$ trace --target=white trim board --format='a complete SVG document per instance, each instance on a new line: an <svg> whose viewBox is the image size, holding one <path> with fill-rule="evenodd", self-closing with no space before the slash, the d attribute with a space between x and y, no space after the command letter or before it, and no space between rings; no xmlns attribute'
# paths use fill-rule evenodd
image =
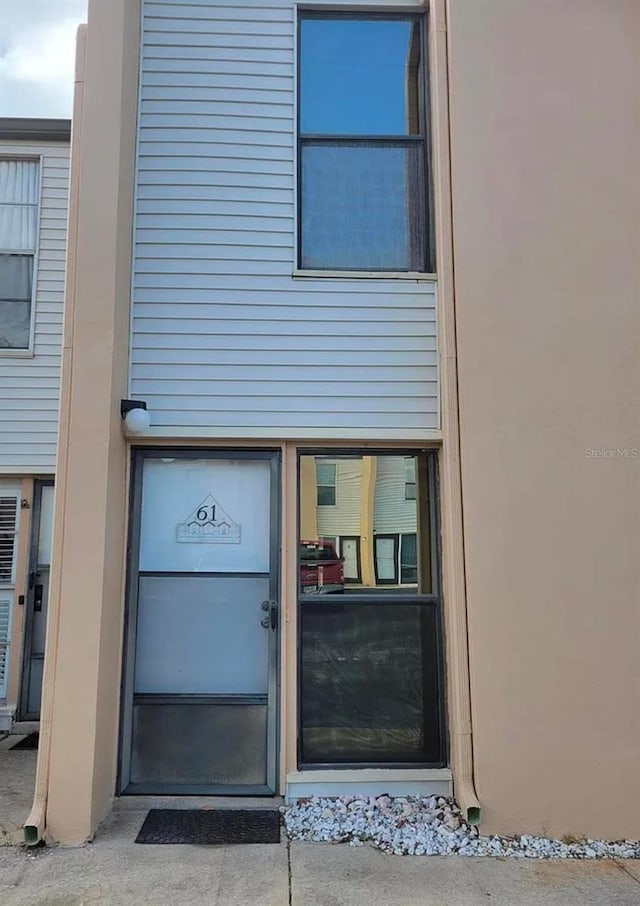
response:
<svg viewBox="0 0 640 906"><path fill-rule="evenodd" d="M391 769L380 769L311 770L287 773L285 801L289 803L312 796L329 798L348 795L380 796L386 794L392 796L426 796L433 795L451 797L453 790L453 781L451 772L448 768L438 769Z"/></svg>

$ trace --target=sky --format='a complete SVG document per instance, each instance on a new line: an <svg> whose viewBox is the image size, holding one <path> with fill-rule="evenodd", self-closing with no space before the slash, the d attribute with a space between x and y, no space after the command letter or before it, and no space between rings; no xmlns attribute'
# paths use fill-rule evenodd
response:
<svg viewBox="0 0 640 906"><path fill-rule="evenodd" d="M71 118L72 109L73 79L75 60L75 38L77 26L86 19L87 0L0 0L0 116L51 117Z"/></svg>

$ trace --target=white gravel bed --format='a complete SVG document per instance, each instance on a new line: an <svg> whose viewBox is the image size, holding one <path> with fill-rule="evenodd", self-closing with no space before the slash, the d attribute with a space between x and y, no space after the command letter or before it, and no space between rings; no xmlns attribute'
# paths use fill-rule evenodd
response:
<svg viewBox="0 0 640 906"><path fill-rule="evenodd" d="M444 855L495 856L521 858L555 859L640 858L640 841L625 841L611 842L587 839L572 842L530 835L513 837L485 836L464 821L459 809L453 800L440 797L355 797L313 798L281 809L289 839L317 842L346 843L353 845L372 844L386 853L397 855Z"/></svg>

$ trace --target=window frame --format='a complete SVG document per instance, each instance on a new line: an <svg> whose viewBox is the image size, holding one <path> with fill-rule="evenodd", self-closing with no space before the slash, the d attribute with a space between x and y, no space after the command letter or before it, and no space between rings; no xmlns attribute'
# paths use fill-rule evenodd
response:
<svg viewBox="0 0 640 906"><path fill-rule="evenodd" d="M316 507L322 506L323 507L333 507L337 506L337 463L328 462L323 464L333 466L333 481L331 484L321 483L318 481L317 470L317 462L316 465ZM330 488L333 492L333 503L321 503L319 499L319 494L320 488Z"/></svg>
<svg viewBox="0 0 640 906"><path fill-rule="evenodd" d="M433 204L434 200L431 137L431 116L429 70L429 11L364 9L320 9L296 6L296 17L295 166L295 207L296 225L295 234L294 277L355 278L433 280L436 275L435 245ZM339 144L376 142L405 144L412 142L422 146L423 182L421 196L424 220L425 238L423 269L416 271L409 270L326 267L322 268L307 268L302 263L302 148L305 141L313 142L314 140ZM415 21L419 24L421 57L418 78L418 103L422 121L421 132L417 135L357 135L303 134L301 130L301 29L303 20Z"/></svg>
<svg viewBox="0 0 640 906"><path fill-rule="evenodd" d="M438 680L437 711L440 745L440 758L437 762L380 760L374 761L304 761L302 740L303 708L302 694L303 688L302 665L303 657L302 634L302 607L308 605L313 606L313 600L306 598L301 591L299 562L296 558L296 763L298 771L311 773L316 770L329 770L374 768L420 770L446 767L449 759L449 741L446 700L444 617L443 605L440 501L439 450L434 447L371 448L354 446L342 448L328 445L324 448L297 446L296 455L296 541L300 538L301 458L307 456L348 459L358 459L364 456L405 456L424 457L428 487L427 513L430 527L429 550L430 554L432 591L428 593L402 592L394 594L382 591L375 594L375 600L381 604L398 603L421 604L435 609L436 645L436 672ZM366 595L345 589L336 602L340 604L368 603Z"/></svg>
<svg viewBox="0 0 640 906"><path fill-rule="evenodd" d="M415 457L405 457L404 460L405 475L404 488L404 501L414 501L418 498L416 496L417 490L417 477L415 473L416 466ZM412 460L414 464L412 480L407 480L407 460Z"/></svg>
<svg viewBox="0 0 640 906"><path fill-rule="evenodd" d="M376 580L378 586L391 586L395 587L400 585L400 564L399 560L400 554L400 533L376 533L373 538L374 550L374 572ZM394 574L392 578L381 578L380 573L378 551L378 541L388 541L392 542L393 548L393 556L392 560L393 564Z"/></svg>
<svg viewBox="0 0 640 906"><path fill-rule="evenodd" d="M0 360L7 358L32 358L35 353L34 347L35 341L35 323L39 259L41 224L43 171L43 154L28 152L22 153L19 147L11 150L0 149L0 161L11 161L35 163L38 169L37 174L37 202L35 206L36 224L34 247L33 251L0 248L0 255L5 254L30 255L33 261L30 306L29 339L27 347L15 348L8 348L0 347Z"/></svg>

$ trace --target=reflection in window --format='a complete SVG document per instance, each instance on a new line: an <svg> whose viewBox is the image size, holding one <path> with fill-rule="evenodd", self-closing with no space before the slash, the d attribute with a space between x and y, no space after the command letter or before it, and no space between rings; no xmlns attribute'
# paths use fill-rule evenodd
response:
<svg viewBox="0 0 640 906"><path fill-rule="evenodd" d="M405 500L416 500L416 486L415 463L415 457L406 457L404 461L405 465Z"/></svg>
<svg viewBox="0 0 640 906"><path fill-rule="evenodd" d="M413 533L401 535L400 548L400 580L402 584L413 583L417 583L417 535Z"/></svg>
<svg viewBox="0 0 640 906"><path fill-rule="evenodd" d="M315 583L306 581L305 593L326 593L325 585L331 585L332 594L348 585L350 591L374 589L428 594L432 592L430 488L425 467L421 486L419 478L418 456L380 455L382 456L301 457L301 512L304 516L300 539L304 544L328 542L332 555L324 549L323 558L341 562L342 578L339 583L337 565L329 581L312 588Z"/></svg>
<svg viewBox="0 0 640 906"><path fill-rule="evenodd" d="M420 132L419 83L420 53L420 23L416 18L398 18L392 19L357 17L352 18L302 17L300 24L300 129L303 134L414 136Z"/></svg>
<svg viewBox="0 0 640 906"><path fill-rule="evenodd" d="M434 547L435 455L421 453L414 455L339 455L330 457L300 456L300 511L299 572L300 583L301 697L300 756L302 764L412 764L439 765L445 762L440 654L440 635ZM322 505L328 487L334 492L332 506ZM407 495L407 484L413 485L413 495Z"/></svg>
<svg viewBox="0 0 640 906"><path fill-rule="evenodd" d="M316 462L317 490L317 506L335 506L336 502L336 465L332 463Z"/></svg>

